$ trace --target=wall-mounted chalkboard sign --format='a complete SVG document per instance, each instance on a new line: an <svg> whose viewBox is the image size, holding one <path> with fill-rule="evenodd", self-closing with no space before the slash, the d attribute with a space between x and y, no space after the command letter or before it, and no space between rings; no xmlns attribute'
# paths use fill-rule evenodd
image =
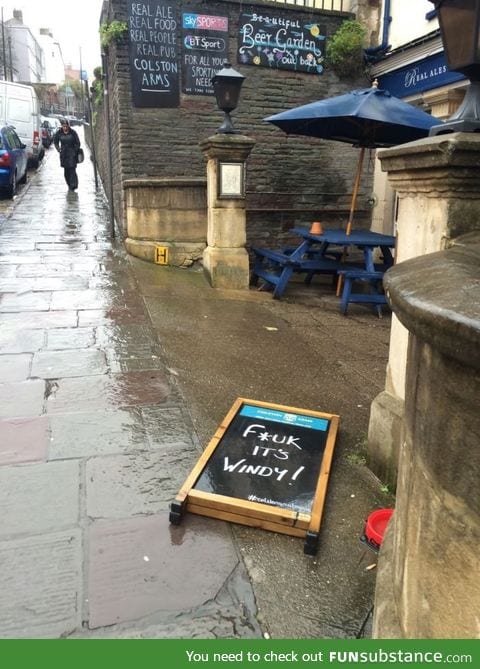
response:
<svg viewBox="0 0 480 669"><path fill-rule="evenodd" d="M322 513L339 420L337 415L238 398L185 482L171 506L170 523L179 524L185 511L306 538L304 552L310 554L316 554Z"/></svg>
<svg viewBox="0 0 480 669"><path fill-rule="evenodd" d="M194 95L213 95L214 91L211 82L212 77L223 67L224 62L228 60L228 17L199 14L192 10L182 14L183 78L183 84L182 89L184 93Z"/></svg>
<svg viewBox="0 0 480 669"><path fill-rule="evenodd" d="M178 13L175 0L150 0L143 2L128 2L129 53L133 106L140 107L170 108L179 106L179 55L177 39Z"/></svg>
<svg viewBox="0 0 480 669"><path fill-rule="evenodd" d="M239 21L238 52L238 62L242 64L261 66L271 68L291 70L316 74L322 74L325 49L326 32L325 27L312 20L306 23L301 18L295 18L291 12L287 15L273 11L267 10L256 12L242 12Z"/></svg>

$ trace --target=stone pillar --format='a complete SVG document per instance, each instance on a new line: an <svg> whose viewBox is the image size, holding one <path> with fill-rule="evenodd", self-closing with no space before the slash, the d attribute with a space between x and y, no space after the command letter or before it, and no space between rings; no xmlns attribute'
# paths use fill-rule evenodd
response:
<svg viewBox="0 0 480 669"><path fill-rule="evenodd" d="M479 616L480 606L480 441L480 289L480 230L455 240L451 249L401 263L386 274L385 285L388 298L400 321L410 332L407 369L407 389L405 403L405 438L400 451L396 506L380 552L377 579L373 632L374 638L480 638Z"/></svg>
<svg viewBox="0 0 480 669"><path fill-rule="evenodd" d="M396 262L400 263L410 258L445 249L458 235L480 228L480 136L476 134L456 133L428 138L393 148L380 151L378 155L384 171L388 172L389 180L399 197L397 228ZM398 455L404 434L404 423L405 378L408 332L393 314L385 390L372 402L368 440L368 465L382 481L395 485Z"/></svg>
<svg viewBox="0 0 480 669"><path fill-rule="evenodd" d="M203 266L213 288L249 289L249 257L245 247L246 241L245 192L245 163L255 144L254 140L246 136L234 134L217 134L202 141L200 147L207 160L207 204L208 208L207 245L203 255Z"/></svg>

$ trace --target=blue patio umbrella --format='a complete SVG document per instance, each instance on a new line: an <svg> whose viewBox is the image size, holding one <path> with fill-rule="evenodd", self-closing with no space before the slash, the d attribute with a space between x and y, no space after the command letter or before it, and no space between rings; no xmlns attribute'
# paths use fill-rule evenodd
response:
<svg viewBox="0 0 480 669"><path fill-rule="evenodd" d="M364 148L380 148L389 147L426 137L431 127L443 123L438 119L393 96L387 91L379 88L374 84L371 88L356 90L349 93L321 100L285 111L266 118L265 120L277 126L287 133L340 141Z"/></svg>
<svg viewBox="0 0 480 669"><path fill-rule="evenodd" d="M301 135L345 142L361 148L355 179L349 218L346 230L348 235L351 230L363 163L365 149L389 147L427 137L431 126L442 124L440 120L393 96L374 82L371 88L356 90L349 93L321 100L294 108L263 119L277 126L288 134Z"/></svg>

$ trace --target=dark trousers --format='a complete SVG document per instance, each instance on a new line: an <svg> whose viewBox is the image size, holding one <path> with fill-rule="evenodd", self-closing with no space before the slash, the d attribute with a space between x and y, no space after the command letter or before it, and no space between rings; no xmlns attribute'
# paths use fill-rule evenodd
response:
<svg viewBox="0 0 480 669"><path fill-rule="evenodd" d="M68 186L71 190L78 188L78 178L75 167L64 167L64 177L66 182Z"/></svg>

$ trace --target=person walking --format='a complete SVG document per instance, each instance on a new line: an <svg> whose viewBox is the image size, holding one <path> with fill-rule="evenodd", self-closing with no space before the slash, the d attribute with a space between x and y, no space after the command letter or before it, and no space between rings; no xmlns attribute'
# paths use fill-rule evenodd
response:
<svg viewBox="0 0 480 669"><path fill-rule="evenodd" d="M70 191L73 191L78 188L78 178L76 168L78 161L78 151L80 147L80 142L77 132L70 127L69 123L66 119L62 119L61 126L55 135L54 140L54 145L56 149L60 154L60 164L64 169L64 177Z"/></svg>

